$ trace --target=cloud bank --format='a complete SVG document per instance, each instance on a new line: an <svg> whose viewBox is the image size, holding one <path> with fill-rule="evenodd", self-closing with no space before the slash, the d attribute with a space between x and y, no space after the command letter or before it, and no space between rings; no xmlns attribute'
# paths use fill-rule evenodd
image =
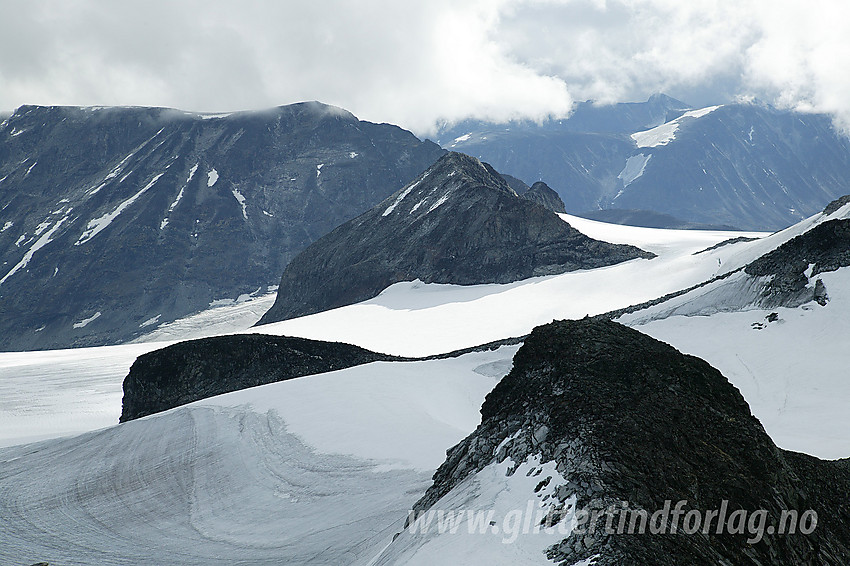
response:
<svg viewBox="0 0 850 566"><path fill-rule="evenodd" d="M362 0L358 3L327 0L296 1L152 0L145 2L114 2L110 0L0 0L4 4L0 21L0 111L24 104L157 105L205 112L261 108L305 100L318 100L343 107L364 119L396 123L420 133L429 133L436 123L474 117L498 120L567 115L575 99L608 102L646 99L653 92L664 92L697 105L722 102L739 97L755 97L780 106L832 113L842 127L850 127L850 3L841 0L703 0L524 0L430 1Z"/></svg>

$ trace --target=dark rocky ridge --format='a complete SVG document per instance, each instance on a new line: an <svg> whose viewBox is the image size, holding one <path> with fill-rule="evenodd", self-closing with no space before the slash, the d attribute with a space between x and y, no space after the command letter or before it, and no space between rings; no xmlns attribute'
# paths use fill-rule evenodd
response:
<svg viewBox="0 0 850 566"><path fill-rule="evenodd" d="M276 284L290 259L313 241L380 202L432 165L445 151L395 126L361 121L344 110L317 103L303 103L273 109L214 117L160 108L92 108L23 106L0 124L0 279L0 350L38 349L123 342L154 327L141 325L155 318L158 325L208 307L211 300L236 298ZM89 239L83 237L93 220L106 223L113 214L111 223ZM31 252L29 262L8 275Z"/></svg>
<svg viewBox="0 0 850 566"><path fill-rule="evenodd" d="M376 353L348 344L312 340L300 338L248 334L213 337L182 342L139 356L132 366L123 384L124 393L120 422L132 420L216 395L309 375L342 369L375 361L399 359L394 357Z"/></svg>
<svg viewBox="0 0 850 566"><path fill-rule="evenodd" d="M521 343L525 337L509 338L450 352L419 358L407 358L376 353L350 344L257 334L240 334L205 338L182 342L144 354L137 359L123 383L124 392L121 423L209 397L256 386L354 366L375 361L418 361L453 358L474 352L495 350L503 346Z"/></svg>
<svg viewBox="0 0 850 566"><path fill-rule="evenodd" d="M557 213L565 213L566 211L564 203L558 194L545 183L541 181L537 181L526 191L519 195L523 198L536 202L551 211Z"/></svg>
<svg viewBox="0 0 850 566"><path fill-rule="evenodd" d="M850 219L835 219L829 220L798 236L746 266L744 270L748 274L755 277L771 277L764 287L759 304L767 308L778 306L794 306L816 299L822 306L828 299L825 286L820 278L813 287L809 285L811 277L824 272L834 271L842 267L850 266ZM811 263L812 267L810 274L806 273Z"/></svg>
<svg viewBox="0 0 850 566"><path fill-rule="evenodd" d="M489 166L463 154L449 153L411 184L365 214L341 226L306 249L289 264L283 274L275 303L258 324L274 322L351 304L371 298L393 283L418 279L428 283L451 283L465 285L488 283L507 283L535 276L556 274L577 269L598 267L640 257L648 258L654 255L631 246L615 245L594 240L583 235L541 205L518 197L501 176Z"/></svg>
<svg viewBox="0 0 850 566"><path fill-rule="evenodd" d="M776 448L736 388L703 360L682 354L668 345L614 322L587 320L554 322L534 329L516 355L512 371L488 395L482 408L482 421L477 430L447 453L447 460L436 472L433 485L413 508L426 510L466 477L508 456L518 463L537 453L543 462L555 461L559 472L569 481L556 492L558 508L575 493L578 508L601 510L628 500L631 509L662 510L665 500L688 500L687 510L718 510L723 500L729 500L729 509L766 510L773 525L785 510L816 510L819 519L812 535L765 535L761 541L748 545L749 535L721 534L632 535L606 533L601 523L593 535L571 535L547 551L550 559L567 565L599 554L596 565L767 564L847 564L850 560L850 507L845 496L850 488L850 460L826 461Z"/></svg>

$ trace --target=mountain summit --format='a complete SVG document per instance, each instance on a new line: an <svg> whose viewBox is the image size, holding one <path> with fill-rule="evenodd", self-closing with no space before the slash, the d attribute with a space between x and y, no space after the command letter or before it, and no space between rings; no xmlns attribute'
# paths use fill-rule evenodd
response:
<svg viewBox="0 0 850 566"><path fill-rule="evenodd" d="M538 203L521 198L492 167L466 155L449 152L416 180L368 212L338 228L309 247L292 261L283 274L276 302L259 323L264 324L305 315L369 299L394 283L419 279L427 283L448 283L466 285L489 283L508 283L535 276L551 275L582 268L593 268L651 255L634 247L600 242L585 236Z"/></svg>

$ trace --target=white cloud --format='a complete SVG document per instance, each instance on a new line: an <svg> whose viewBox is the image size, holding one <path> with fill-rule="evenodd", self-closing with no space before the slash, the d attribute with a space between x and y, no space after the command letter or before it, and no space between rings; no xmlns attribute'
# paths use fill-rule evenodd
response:
<svg viewBox="0 0 850 566"><path fill-rule="evenodd" d="M702 105L746 94L787 106L833 112L845 125L850 123L850 9L844 0L703 0L500 0L401 2L394 0L326 0L296 1L154 0L130 3L107 0L6 0L0 31L0 110L26 103L156 105L203 111L222 111L265 107L313 99L345 107L364 119L393 122L424 133L437 121L458 119L469 115L497 119L565 114L574 99L594 99L607 102L644 99L654 92L664 92Z"/></svg>
<svg viewBox="0 0 850 566"><path fill-rule="evenodd" d="M505 37L515 54L534 68L562 77L573 97L607 102L643 99L655 92L666 92L700 105L743 96L753 96L781 106L834 113L843 126L850 124L850 64L850 5L844 0L710 0L695 2L672 0L528 0L514 10L511 21L505 21Z"/></svg>

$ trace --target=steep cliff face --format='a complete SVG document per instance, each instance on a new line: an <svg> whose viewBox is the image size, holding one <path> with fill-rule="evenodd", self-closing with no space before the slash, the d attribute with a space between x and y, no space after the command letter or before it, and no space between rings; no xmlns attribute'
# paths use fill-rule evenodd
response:
<svg viewBox="0 0 850 566"><path fill-rule="evenodd" d="M519 468L540 479L538 486L526 495L550 525L571 521L580 510L600 513L580 528L567 527L564 538L547 549L548 558L569 565L595 556L598 565L761 564L845 564L850 558L850 508L843 493L850 489L850 461L824 461L776 448L738 391L724 376L700 359L681 354L668 345L613 322L582 320L554 322L535 329L515 356L512 370L485 399L480 427L471 435L448 452L446 462L436 472L432 486L414 508L419 513L459 500L451 494L477 481L480 486L486 470L501 462L509 476ZM685 501L682 515L694 509L705 519L705 511L726 508L726 525L717 533L718 514L710 528L688 532L680 515L676 534L665 534L617 532L620 515L613 514L613 531L606 528L607 513L642 510L650 516L669 502ZM810 534L774 534L784 510L801 514L809 510L817 513L817 524L803 527ZM729 518L735 510L764 511L766 521L759 536L745 526L739 533ZM405 533L394 543L402 553L423 543ZM474 499L463 502L474 508Z"/></svg>
<svg viewBox="0 0 850 566"><path fill-rule="evenodd" d="M222 336L182 342L141 356L132 365L129 375L124 379L121 423L216 395L303 376L342 369L375 361L395 359L351 345L296 338L250 334L246 335Z"/></svg>
<svg viewBox="0 0 850 566"><path fill-rule="evenodd" d="M275 284L290 258L319 237L380 202L430 166L444 151L431 142L423 142L398 127L363 122L344 110L317 103L304 103L257 112L203 115L159 108L22 107L0 124L0 312L0 350L33 349L104 344L125 340L160 324L208 307L211 302L250 294Z"/></svg>
<svg viewBox="0 0 850 566"><path fill-rule="evenodd" d="M637 248L600 242L584 236L541 205L518 197L501 176L487 165L462 154L449 153L412 183L365 214L341 226L309 247L291 262L282 276L276 302L259 323L267 323L313 313L369 299L393 283L418 279L424 282L464 284L507 283L535 276L556 274L576 269L598 267L640 257L653 257Z"/></svg>

